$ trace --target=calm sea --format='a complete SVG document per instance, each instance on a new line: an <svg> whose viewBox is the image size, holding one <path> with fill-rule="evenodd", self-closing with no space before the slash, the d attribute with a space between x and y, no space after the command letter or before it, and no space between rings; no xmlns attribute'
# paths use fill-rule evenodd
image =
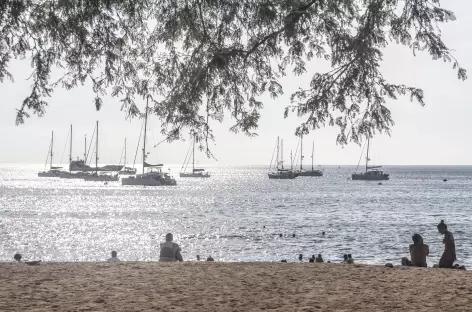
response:
<svg viewBox="0 0 472 312"><path fill-rule="evenodd" d="M326 260L341 260L343 253L351 253L358 262L380 264L388 262L399 263L401 257L408 255L408 246L414 233L420 233L430 248L429 264L437 263L443 249L442 240L436 229L437 223L443 218L455 236L459 263L472 267L472 191L472 167L386 167L392 178L380 185L375 182L352 181L348 179L353 167L326 167L324 177L300 177L294 180L269 180L264 167L210 167L210 179L182 179L178 177L178 167L172 169L178 182L178 186L150 188L123 186L118 181L109 183L43 178L38 178L36 173L42 166L25 165L21 166L0 165L0 261L10 261L16 252L22 253L24 258L48 261L98 261L107 259L111 250L116 250L122 260L157 260L159 243L167 232L173 232L175 240L182 246L184 259L194 260L197 254L206 257L211 254L215 259L225 261L295 261L300 253L306 256L321 253Z"/></svg>

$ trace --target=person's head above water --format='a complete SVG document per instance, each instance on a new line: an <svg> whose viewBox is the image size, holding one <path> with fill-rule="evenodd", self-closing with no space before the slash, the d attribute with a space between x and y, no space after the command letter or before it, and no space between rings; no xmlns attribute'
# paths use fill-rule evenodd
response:
<svg viewBox="0 0 472 312"><path fill-rule="evenodd" d="M344 254L343 258L345 259L343 260L347 260L348 259L348 255L346 254Z"/></svg>
<svg viewBox="0 0 472 312"><path fill-rule="evenodd" d="M117 252L116 251L112 251L111 254L112 257L117 257Z"/></svg>
<svg viewBox="0 0 472 312"><path fill-rule="evenodd" d="M423 240L420 234L415 233L412 237L412 239L415 245L416 244L422 244L423 242Z"/></svg>
<svg viewBox="0 0 472 312"><path fill-rule="evenodd" d="M18 253L14 255L14 260L19 261L21 261L22 257L22 255Z"/></svg>
<svg viewBox="0 0 472 312"><path fill-rule="evenodd" d="M447 226L444 222L444 220L440 220L442 221L437 225L437 230L438 228L439 233L444 234L447 230Z"/></svg>
<svg viewBox="0 0 472 312"><path fill-rule="evenodd" d="M166 236L166 241L168 242L172 242L173 240L173 235L170 233L169 232Z"/></svg>

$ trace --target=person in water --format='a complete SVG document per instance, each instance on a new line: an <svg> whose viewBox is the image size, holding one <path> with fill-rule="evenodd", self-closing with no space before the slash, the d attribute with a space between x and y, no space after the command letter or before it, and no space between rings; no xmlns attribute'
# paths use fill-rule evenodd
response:
<svg viewBox="0 0 472 312"><path fill-rule="evenodd" d="M438 231L443 235L443 243L445 246L444 251L439 262L439 268L452 268L454 263L457 259L456 258L455 244L453 234L447 230L447 226L442 219L441 222L437 226Z"/></svg>
<svg viewBox="0 0 472 312"><path fill-rule="evenodd" d="M181 253L181 249L178 244L174 243L173 240L173 236L170 232L166 236L166 242L160 244L160 256L159 261L162 262L173 262L178 261L182 262L183 260Z"/></svg>
<svg viewBox="0 0 472 312"><path fill-rule="evenodd" d="M112 251L111 254L111 258L108 259L107 262L120 262L120 260L117 256L117 252L116 251Z"/></svg>
<svg viewBox="0 0 472 312"><path fill-rule="evenodd" d="M429 246L426 244L424 244L421 235L417 234L412 235L413 244L410 244L409 248L411 259L411 266L423 267L427 267L426 257L429 255Z"/></svg>

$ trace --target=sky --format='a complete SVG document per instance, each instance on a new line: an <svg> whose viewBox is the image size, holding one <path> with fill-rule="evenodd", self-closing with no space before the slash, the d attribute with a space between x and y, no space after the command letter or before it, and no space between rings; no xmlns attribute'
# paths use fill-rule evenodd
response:
<svg viewBox="0 0 472 312"><path fill-rule="evenodd" d="M415 58L408 48L392 44L384 52L384 59L381 69L388 81L422 88L425 92L426 106L422 106L405 97L387 103L395 122L391 135L378 135L371 141L371 158L373 163L387 165L472 165L472 146L470 142L472 110L470 91L472 87L472 36L472 21L467 15L472 8L472 2L460 0L443 1L456 15L457 21L442 26L443 39L463 67L467 69L470 78L464 82L457 79L456 73L451 64L433 60L426 52L419 52ZM0 163L45 163L52 131L54 131L54 163L66 163L68 156L67 138L70 124L74 127L73 154L74 158L84 154L84 136L91 138L97 119L100 123L99 163L119 163L125 137L128 142L128 159L134 158L142 121L138 119L127 120L118 99L106 98L101 110L97 112L93 101L94 95L90 87L77 88L70 91L57 89L49 100L49 106L44 117L33 115L23 125L15 126L16 110L29 91L30 83L27 79L31 72L29 60L11 62L10 69L15 78L14 82L7 81L0 85ZM313 73L326 71L326 65L316 61L307 65L308 73L302 76L289 75L282 80L285 94L274 100L266 96L262 97L264 104L256 137L250 138L241 133L235 134L229 131L234 122L227 114L223 123L212 122L216 140L210 146L216 159L209 159L202 153L196 155L196 160L201 164L236 165L269 165L277 137L284 139L284 154L286 158L297 148L298 140L294 133L301 120L294 115L284 120L283 114L291 93L301 87L307 86ZM325 127L304 138L305 162L310 163L311 145L315 141L315 163L322 165L355 165L359 161L362 147L353 143L343 147L336 144L337 128ZM151 147L148 161L169 164L178 164L183 162L190 144L189 140L170 143L164 143L155 148ZM158 118L150 117L149 146L162 140Z"/></svg>

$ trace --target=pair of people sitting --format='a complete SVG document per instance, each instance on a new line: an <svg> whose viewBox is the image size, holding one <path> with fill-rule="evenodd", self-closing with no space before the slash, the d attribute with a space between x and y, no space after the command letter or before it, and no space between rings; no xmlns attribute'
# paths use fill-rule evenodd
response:
<svg viewBox="0 0 472 312"><path fill-rule="evenodd" d="M350 264L354 263L354 259L353 259L351 254L344 254L343 258L343 260L344 258L343 263L347 263Z"/></svg>
<svg viewBox="0 0 472 312"><path fill-rule="evenodd" d="M309 262L312 263L323 263L324 261L321 254L318 254L318 256L313 255L311 256L313 257L309 258Z"/></svg>

